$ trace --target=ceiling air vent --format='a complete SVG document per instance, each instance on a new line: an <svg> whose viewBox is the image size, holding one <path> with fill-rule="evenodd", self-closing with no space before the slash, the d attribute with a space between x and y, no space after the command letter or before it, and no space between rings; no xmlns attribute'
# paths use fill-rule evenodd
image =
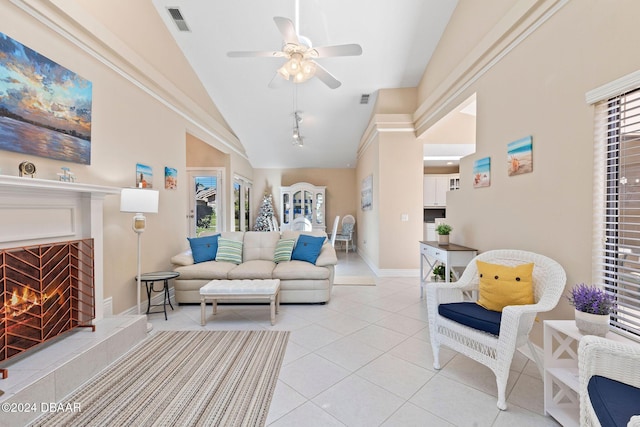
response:
<svg viewBox="0 0 640 427"><path fill-rule="evenodd" d="M189 32L190 30L185 20L180 11L177 7L168 7L167 9L171 17L177 26L180 31Z"/></svg>
<svg viewBox="0 0 640 427"><path fill-rule="evenodd" d="M369 100L370 94L363 94L361 95L360 104L368 104Z"/></svg>

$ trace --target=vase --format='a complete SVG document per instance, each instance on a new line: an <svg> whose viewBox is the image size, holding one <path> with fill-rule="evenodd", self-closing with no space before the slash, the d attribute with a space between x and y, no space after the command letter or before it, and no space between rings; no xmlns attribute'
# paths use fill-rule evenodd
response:
<svg viewBox="0 0 640 427"><path fill-rule="evenodd" d="M438 243L442 245L448 245L449 243L449 235L443 235L439 234L438 237Z"/></svg>
<svg viewBox="0 0 640 427"><path fill-rule="evenodd" d="M609 314L603 315L587 313L575 310L575 318L577 329L584 335L594 335L604 337L609 329L609 323L610 319Z"/></svg>

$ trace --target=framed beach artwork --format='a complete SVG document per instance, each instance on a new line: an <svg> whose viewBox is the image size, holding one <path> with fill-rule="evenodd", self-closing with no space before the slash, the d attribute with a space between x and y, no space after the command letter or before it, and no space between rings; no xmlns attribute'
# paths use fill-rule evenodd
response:
<svg viewBox="0 0 640 427"><path fill-rule="evenodd" d="M532 145L532 136L527 136L527 137L508 143L507 148L508 160L508 175L513 176L533 172Z"/></svg>
<svg viewBox="0 0 640 427"><path fill-rule="evenodd" d="M165 189L177 189L177 171L175 168L165 167Z"/></svg>
<svg viewBox="0 0 640 427"><path fill-rule="evenodd" d="M153 188L152 181L153 175L151 167L146 165L140 164L136 164L136 188Z"/></svg>
<svg viewBox="0 0 640 427"><path fill-rule="evenodd" d="M485 157L474 162L473 171L474 181L473 185L475 189L476 188L486 187L490 186L491 176L491 168L490 157Z"/></svg>
<svg viewBox="0 0 640 427"><path fill-rule="evenodd" d="M4 34L0 32L0 149L63 161L89 165L91 160L92 86L91 82Z"/></svg>
<svg viewBox="0 0 640 427"><path fill-rule="evenodd" d="M372 187L372 175L368 175L362 182L361 191L361 209L364 211L368 210L372 210L372 200L373 196Z"/></svg>

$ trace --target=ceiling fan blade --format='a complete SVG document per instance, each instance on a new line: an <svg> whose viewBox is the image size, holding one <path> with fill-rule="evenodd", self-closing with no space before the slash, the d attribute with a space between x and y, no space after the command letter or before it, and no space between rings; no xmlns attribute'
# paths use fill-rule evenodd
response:
<svg viewBox="0 0 640 427"><path fill-rule="evenodd" d="M293 22L290 19L282 17L274 17L274 21L282 35L283 39L286 43L300 44L298 38Z"/></svg>
<svg viewBox="0 0 640 427"><path fill-rule="evenodd" d="M286 81L280 74L276 72L274 76L269 83L268 86L271 89L277 89L284 86L284 85Z"/></svg>
<svg viewBox="0 0 640 427"><path fill-rule="evenodd" d="M323 67L319 63L315 63L316 67L315 76L328 86L330 89L335 89L341 86L341 82L339 81L332 75Z"/></svg>
<svg viewBox="0 0 640 427"><path fill-rule="evenodd" d="M341 45L319 47L312 48L318 53L318 57L324 57L347 56L357 56L362 54L362 49L360 45L356 44L347 44Z"/></svg>
<svg viewBox="0 0 640 427"><path fill-rule="evenodd" d="M227 56L232 58L243 57L285 57L286 55L281 51L228 51Z"/></svg>

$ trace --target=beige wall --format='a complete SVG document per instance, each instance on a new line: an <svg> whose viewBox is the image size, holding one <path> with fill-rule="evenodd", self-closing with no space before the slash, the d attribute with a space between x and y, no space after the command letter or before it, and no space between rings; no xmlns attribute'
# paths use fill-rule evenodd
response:
<svg viewBox="0 0 640 427"><path fill-rule="evenodd" d="M401 270L416 270L419 266L419 242L423 237L423 144L417 141L413 132L383 132L379 138L379 247L379 270L388 270L380 273L387 275L407 274ZM407 215L407 220L403 222L402 215Z"/></svg>
<svg viewBox="0 0 640 427"><path fill-rule="evenodd" d="M357 185L361 185L362 180L371 175L373 182L373 209L369 211L358 211L360 225L357 236L359 253L378 275L417 275L419 264L419 242L423 236L423 143L416 140L410 114L375 114L361 140L358 152ZM402 220L404 214L407 218L406 222Z"/></svg>
<svg viewBox="0 0 640 427"><path fill-rule="evenodd" d="M274 203L274 211L279 221L280 209L279 203L280 197L280 186L288 186L300 182L306 182L319 186L326 186L326 230L329 234L336 215L344 216L348 214L356 216L356 210L360 200L353 197L356 192L355 179L355 168L318 169L253 169L253 204L254 210L251 221L255 221L260 205L265 194L272 194Z"/></svg>
<svg viewBox="0 0 640 427"><path fill-rule="evenodd" d="M591 282L593 141L593 110L584 100L587 91L640 68L640 58L633 54L640 41L640 34L635 29L636 18L640 13L640 3L632 0L620 0L615 3L593 0L569 2L461 93L451 99L450 105L456 105L472 93L477 92L477 153L461 161L461 190L448 195L447 217L454 229L452 241L485 251L496 248L516 248L542 253L561 262L568 275L567 288L578 282ZM483 35L491 36L491 30L478 17L482 12L477 1L461 0L421 84L420 102L422 111L437 111L434 93L453 93L466 82L451 82L454 64L448 57L460 58L461 49L468 50L464 62L473 54L471 44L465 42L468 33L483 42ZM506 144L527 135L533 135L533 173L511 177L507 176ZM472 189L472 170L474 159L491 156L491 187ZM554 312L541 315L540 319L573 318L572 307L562 298ZM541 343L541 325L534 326L534 341ZM512 40L522 28L515 28L515 32L503 38ZM556 2L536 2L541 8ZM538 15L541 10L533 10L527 17ZM460 76L471 78L471 72Z"/></svg>
<svg viewBox="0 0 640 427"><path fill-rule="evenodd" d="M190 132L207 143L228 151L228 146L212 136L218 131L197 119L189 121L105 65L8 2L1 2L2 32L93 82L91 165L85 166L3 151L0 157L0 168L4 174L17 175L17 165L25 159L35 163L38 169L37 178L57 179L56 174L62 166L70 167L79 182L120 187L135 186L135 163L142 163L153 167L153 185L160 193L159 214L149 214L147 228L142 237L142 271L162 270L170 268L169 258L185 247L187 198L185 137ZM113 313L119 313L136 306L136 291L134 277L136 273L136 235L131 229L132 214L119 213L119 197L107 196L104 209L105 297L112 297ZM165 190L163 180L165 166L176 168L178 172L178 190ZM231 152L230 169L251 174L247 167L248 161L235 152ZM79 31L75 35L93 46L97 43ZM48 13L49 18L65 25L64 18ZM205 122L215 121L210 116ZM231 146L238 141L229 140Z"/></svg>
<svg viewBox="0 0 640 427"><path fill-rule="evenodd" d="M380 261L380 255L379 251L380 245L380 174L379 160L380 158L379 145L379 134L376 133L371 139L365 138L366 144L362 145L359 150L356 172L356 181L360 186L362 181L371 175L373 195L372 209L365 211L358 209L356 219L358 224L357 243L358 252L361 256L374 270L378 268ZM360 196L358 188L357 194L358 200Z"/></svg>

